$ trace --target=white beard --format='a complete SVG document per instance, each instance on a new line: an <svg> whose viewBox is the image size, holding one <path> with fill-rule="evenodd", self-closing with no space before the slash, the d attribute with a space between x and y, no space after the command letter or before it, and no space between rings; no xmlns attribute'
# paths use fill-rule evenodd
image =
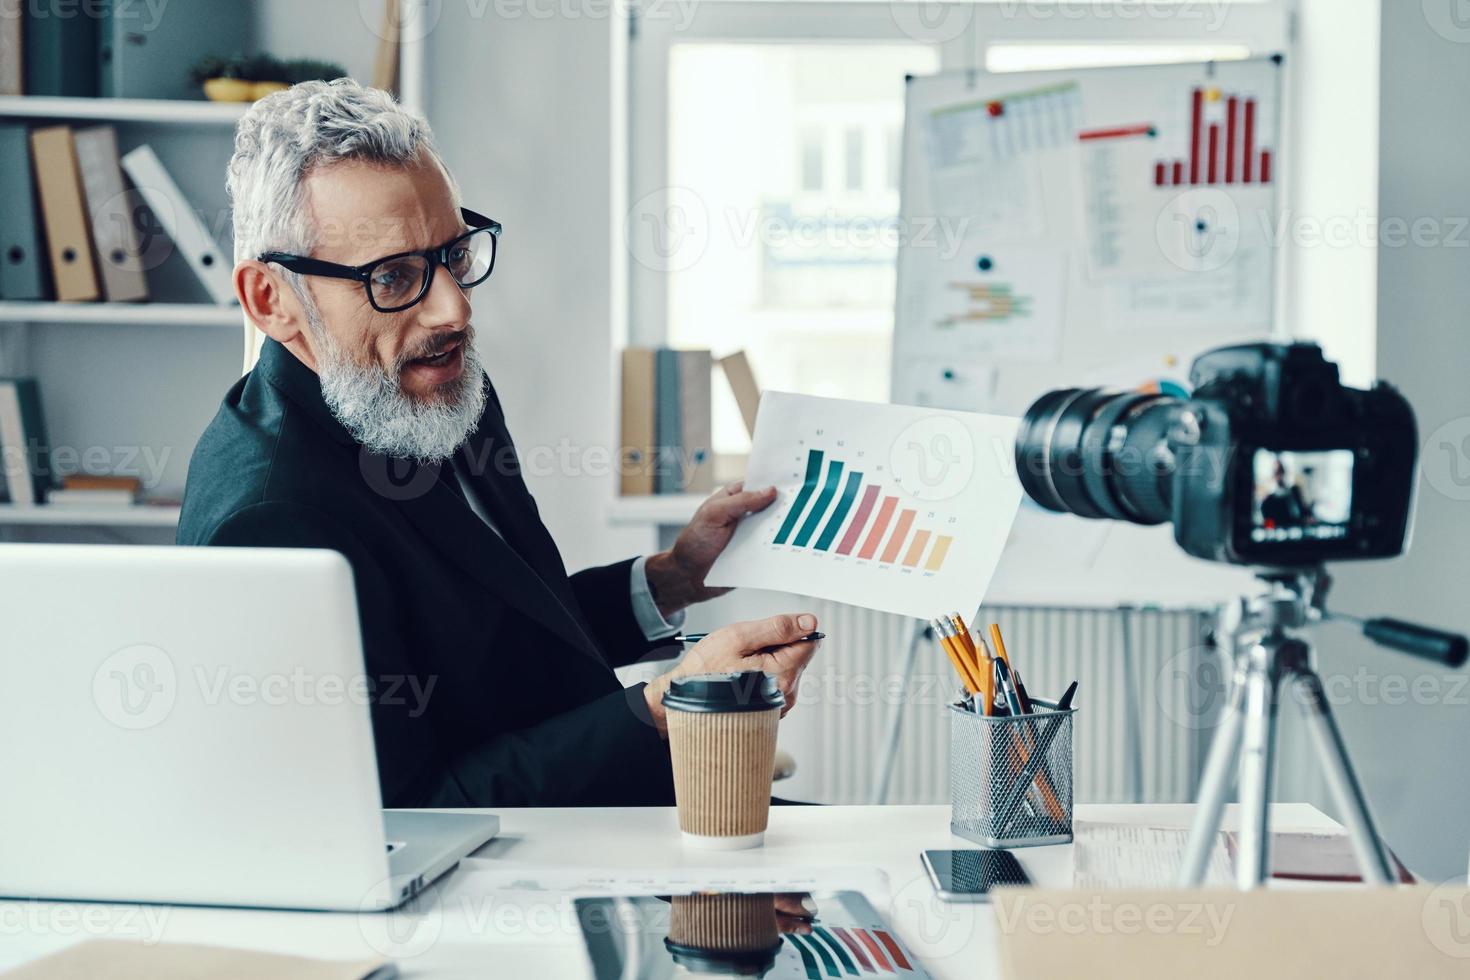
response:
<svg viewBox="0 0 1470 980"><path fill-rule="evenodd" d="M469 333L463 345L463 368L461 376L430 400L417 400L404 393L396 376L391 377L376 363L367 366L357 365L320 323L312 323L319 348L318 369L323 396L333 415L364 448L385 456L416 460L422 463L442 461L450 457L478 427L487 400L484 372Z"/></svg>

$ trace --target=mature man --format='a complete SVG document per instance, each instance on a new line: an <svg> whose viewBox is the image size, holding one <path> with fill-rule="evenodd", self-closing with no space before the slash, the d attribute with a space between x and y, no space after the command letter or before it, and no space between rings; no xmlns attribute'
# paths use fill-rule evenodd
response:
<svg viewBox="0 0 1470 980"><path fill-rule="evenodd" d="M235 229L235 289L248 318L267 335L257 366L232 387L192 456L178 539L181 544L329 548L343 553L353 566L368 674L377 695L372 708L384 802L389 806L653 804L673 801L660 698L672 676L693 671L759 669L775 674L790 697L815 645L800 639L817 625L808 613L723 628L693 648L673 673L624 690L612 668L641 659L678 629L685 606L716 594L703 580L743 514L769 506L775 492L728 488L704 504L670 551L569 576L524 484L502 410L474 348L469 291L493 272L499 225L461 206L458 189L433 144L427 125L383 93L345 80L302 84L259 101L240 122L228 175Z"/></svg>

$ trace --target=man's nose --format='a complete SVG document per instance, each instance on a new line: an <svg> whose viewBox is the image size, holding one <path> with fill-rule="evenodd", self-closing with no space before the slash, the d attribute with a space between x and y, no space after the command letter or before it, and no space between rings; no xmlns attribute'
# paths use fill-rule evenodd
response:
<svg viewBox="0 0 1470 980"><path fill-rule="evenodd" d="M433 281L422 303L424 315L429 318L429 326L451 325L460 329L470 321L471 308L467 294L443 265L436 265Z"/></svg>

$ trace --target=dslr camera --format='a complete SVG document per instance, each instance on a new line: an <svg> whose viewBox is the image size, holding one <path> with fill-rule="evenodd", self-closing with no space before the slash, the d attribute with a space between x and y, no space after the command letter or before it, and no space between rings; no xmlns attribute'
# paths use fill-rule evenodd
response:
<svg viewBox="0 0 1470 980"><path fill-rule="evenodd" d="M1314 343L1263 343L1222 347L1201 355L1190 368L1191 397L1077 388L1050 391L1033 402L1020 427L1014 452L1022 485L1033 500L1048 510L1149 525L1172 521L1177 543L1188 554L1213 561L1277 568L1312 566L1331 560L1393 557L1403 552L1409 527L1417 454L1416 422L1407 400L1382 381L1368 391L1342 386L1337 368Z"/></svg>

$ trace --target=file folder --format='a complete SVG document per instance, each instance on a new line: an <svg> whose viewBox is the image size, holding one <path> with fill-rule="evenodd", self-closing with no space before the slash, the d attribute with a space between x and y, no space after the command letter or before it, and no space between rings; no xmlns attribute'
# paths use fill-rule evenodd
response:
<svg viewBox="0 0 1470 980"><path fill-rule="evenodd" d="M34 198L31 161L26 126L0 123L0 200L5 202L6 219L0 222L0 296L8 300L42 300L46 298L44 261Z"/></svg>
<svg viewBox="0 0 1470 980"><path fill-rule="evenodd" d="M0 95L13 96L25 94L25 86L22 7L24 0L0 0Z"/></svg>
<svg viewBox="0 0 1470 980"><path fill-rule="evenodd" d="M97 265L106 299L110 301L146 301L149 295L139 242L132 218L139 203L136 193L126 186L121 170L115 129L109 125L77 129L73 135L96 251Z"/></svg>
<svg viewBox="0 0 1470 980"><path fill-rule="evenodd" d="M31 131L32 156L36 183L56 297L60 301L96 301L100 296L93 256L90 230L71 128L66 126L52 126Z"/></svg>
<svg viewBox="0 0 1470 980"><path fill-rule="evenodd" d="M185 258L214 301L221 306L236 302L232 281L233 263L228 260L219 245L178 187L151 147L144 144L122 157L122 167L169 237Z"/></svg>

